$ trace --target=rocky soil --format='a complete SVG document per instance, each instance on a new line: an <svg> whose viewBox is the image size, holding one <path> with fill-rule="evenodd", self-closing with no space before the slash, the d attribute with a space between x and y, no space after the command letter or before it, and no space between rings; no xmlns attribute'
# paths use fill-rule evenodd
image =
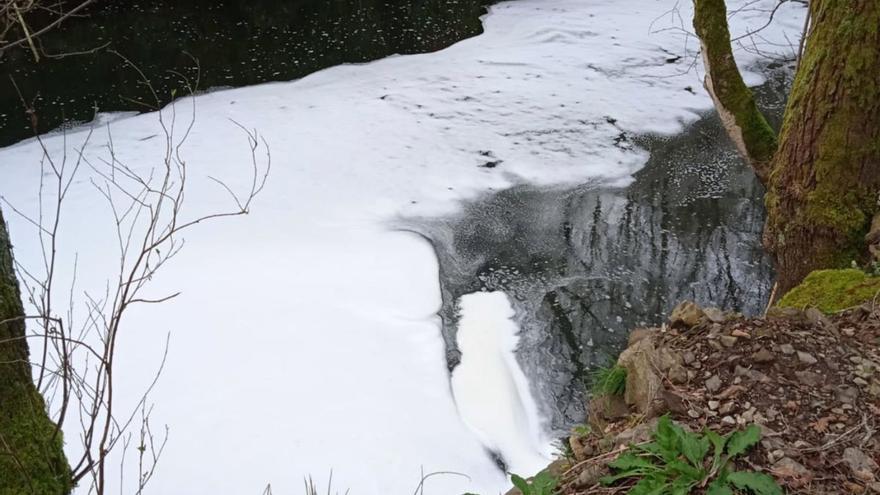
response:
<svg viewBox="0 0 880 495"><path fill-rule="evenodd" d="M617 362L628 369L625 397L595 397L590 404L590 428L582 428L570 438L571 456L550 466L561 477L562 494L598 494L625 493L630 486L604 487L597 480L609 472L607 465L629 444L646 441L658 416L666 413L691 431L713 430L721 434L756 423L763 431L763 439L736 467L770 473L789 494L880 494L880 302L869 303L829 316L817 310L773 309L763 318L747 318L685 301L674 310L668 323L659 328L633 330L628 347Z"/></svg>

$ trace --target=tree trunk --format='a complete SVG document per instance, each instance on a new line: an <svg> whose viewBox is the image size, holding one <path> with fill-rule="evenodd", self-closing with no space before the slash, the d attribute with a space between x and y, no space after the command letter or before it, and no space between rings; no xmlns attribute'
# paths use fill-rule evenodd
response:
<svg viewBox="0 0 880 495"><path fill-rule="evenodd" d="M751 93L744 85L733 61L723 0L696 0L694 24L702 43L707 70L707 85L728 131L746 158L767 187L767 221L764 233L764 245L775 258L780 296L796 285L808 274L815 269L842 267L867 260L867 243L865 237L873 217L877 214L880 188L880 25L880 3L876 0L811 0L810 5L811 27L788 102L778 143L768 165L763 165L768 144L765 121L755 115ZM730 114L737 125L732 130Z"/></svg>
<svg viewBox="0 0 880 495"><path fill-rule="evenodd" d="M752 167L762 182L766 184L770 171L771 160L777 148L777 143L775 133L757 107L752 93L745 84L736 65L732 50L727 21L727 12L724 0L695 0L694 27L701 41L701 51L706 73L704 80L704 86L712 98L723 125L742 156Z"/></svg>
<svg viewBox="0 0 880 495"><path fill-rule="evenodd" d="M5 222L0 211L0 495L59 495L69 493L71 488L70 471L63 451L62 438L54 423L48 417L43 399L33 384L28 344L25 338L25 323L18 285L14 272L11 246Z"/></svg>
<svg viewBox="0 0 880 495"><path fill-rule="evenodd" d="M764 234L764 244L774 256L777 264L779 287L783 293L797 284L814 269L847 267L854 261L865 261L867 246L865 238L873 217L877 213L880 188L880 2L876 0L812 0L810 5L811 27L786 109L778 150L774 157L767 195L768 218Z"/></svg>

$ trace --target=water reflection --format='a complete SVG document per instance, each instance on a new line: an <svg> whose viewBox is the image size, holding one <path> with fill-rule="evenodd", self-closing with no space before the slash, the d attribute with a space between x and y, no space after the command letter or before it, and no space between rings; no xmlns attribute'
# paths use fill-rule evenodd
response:
<svg viewBox="0 0 880 495"><path fill-rule="evenodd" d="M710 113L680 135L669 138L645 138L634 140L651 151L651 159L627 189L607 189L595 184L552 190L518 186L467 205L463 213L454 218L423 223L417 228L433 242L440 261L447 354L450 369L458 363L459 355L453 334L457 316L454 301L463 294L481 290L502 290L512 298L522 330L518 358L557 433L584 419L584 381L596 363L604 364L623 348L628 330L638 326L658 324L673 305L685 298L746 313L759 313L771 287L772 267L759 242L764 221L763 190L753 173L737 156L714 114ZM760 88L760 102L774 115L780 114L787 77L783 72Z"/></svg>
<svg viewBox="0 0 880 495"><path fill-rule="evenodd" d="M27 50L14 50L0 61L0 147L32 135L20 101L8 77L13 75L27 102L33 100L39 116L39 132L50 131L66 121L88 121L96 111L142 110L156 103L133 70L126 67L114 50L132 61L149 77L163 104L169 102L172 89L183 90L185 78L194 81L198 73L201 88L250 85L271 81L291 80L333 65L365 62L391 55L434 51L481 32L485 0L164 0L116 0L100 2L85 18L74 20L40 38L43 51L57 56L104 47L93 54L49 59L35 65ZM197 71L192 57L201 63Z"/></svg>

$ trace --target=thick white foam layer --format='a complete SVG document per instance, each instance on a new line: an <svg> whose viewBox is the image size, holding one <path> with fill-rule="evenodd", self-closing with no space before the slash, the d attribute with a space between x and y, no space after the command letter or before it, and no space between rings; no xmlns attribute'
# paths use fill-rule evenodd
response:
<svg viewBox="0 0 880 495"><path fill-rule="evenodd" d="M480 292L462 296L459 302L460 317L456 339L463 358L451 377L453 395L462 418L488 448L500 455L510 471L517 473L534 473L546 467L552 456L549 440L543 433L539 416L527 380L516 361L514 352L518 343L519 328L513 320L514 310L504 292Z"/></svg>
<svg viewBox="0 0 880 495"><path fill-rule="evenodd" d="M471 429L460 419L451 394L436 312L440 305L436 260L428 244L413 235L390 231L387 223L400 215L439 215L456 209L459 200L524 181L547 184L595 179L621 184L645 162L644 153L614 143L621 131L674 133L711 105L694 70L682 76L690 60L666 61L684 51L685 39L674 29L652 33L652 21L677 4L671 0L521 0L495 5L485 20L486 33L432 54L392 57L369 64L334 67L297 81L215 92L196 97L198 121L183 152L190 166L190 214L215 210L227 196L205 177L220 176L243 188L249 162L245 138L230 119L260 130L271 145L275 169L251 216L205 226L188 235L186 249L152 284L154 296L182 290L183 296L169 303L138 308L126 323L119 350L116 395L121 407L135 404L159 361L167 332L172 344L163 378L154 394L153 425L170 424L171 438L152 486L155 493L256 493L271 481L276 494L297 493L304 473L319 476L334 468L336 485L360 495L412 492L423 469L468 473L472 482L453 476L431 478L426 493L499 493L508 485ZM101 294L116 258L111 215L85 174L72 190L62 237L62 266L70 267L79 254L79 289ZM35 213L40 151L33 141L0 150L0 193L24 211ZM140 169L161 164L162 150L156 113L112 122L117 157ZM7 211L18 259L33 270L41 266L35 232L27 222ZM533 453L518 459L524 439L507 437L519 420L485 435L513 465L534 466ZM800 9L788 2L775 14L776 23L762 34L772 42L784 42L781 32L800 30ZM73 154L86 136L84 129L45 139L53 155ZM106 130L100 127L84 152L89 157L106 156ZM492 303L491 325L501 325L501 299L476 302L475 315ZM735 16L737 31L764 23L758 12ZM503 381L502 368L513 374L510 362L497 356L488 367ZM494 414L467 406L466 419L480 424ZM509 357L510 340L501 339L484 347ZM459 376L456 388L477 393L480 385ZM66 435L72 457L77 453L75 428ZM517 379L505 398L524 391ZM183 115L189 100L176 103ZM743 64L755 58L741 51ZM501 160L494 169L479 166Z"/></svg>

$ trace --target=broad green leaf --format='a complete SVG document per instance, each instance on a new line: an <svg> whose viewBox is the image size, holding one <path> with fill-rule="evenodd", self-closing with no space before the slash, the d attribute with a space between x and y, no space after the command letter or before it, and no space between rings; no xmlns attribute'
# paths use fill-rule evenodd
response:
<svg viewBox="0 0 880 495"><path fill-rule="evenodd" d="M727 452L731 459L743 453L760 441L761 437L761 429L756 425L751 425L746 430L733 433L730 437L727 443Z"/></svg>
<svg viewBox="0 0 880 495"><path fill-rule="evenodd" d="M547 471L542 471L533 478L532 483L533 492L540 494L551 494L560 480Z"/></svg>
<svg viewBox="0 0 880 495"><path fill-rule="evenodd" d="M679 441L681 428L673 424L673 423L667 414L658 419L657 429L654 434L654 441L660 448L658 453L663 459L668 461L677 458L679 454Z"/></svg>
<svg viewBox="0 0 880 495"><path fill-rule="evenodd" d="M706 495L734 495L732 490L727 484L727 483L719 479L715 479L707 488Z"/></svg>
<svg viewBox="0 0 880 495"><path fill-rule="evenodd" d="M698 482L703 480L706 474L704 470L696 468L680 460L672 460L667 465L668 467L667 472L677 475L690 482L691 481Z"/></svg>
<svg viewBox="0 0 880 495"><path fill-rule="evenodd" d="M668 491L669 486L668 481L664 476L652 476L650 477L646 477L641 480L628 491L626 495L665 495Z"/></svg>
<svg viewBox="0 0 880 495"><path fill-rule="evenodd" d="M719 435L713 431L709 430L705 430L705 438L710 441L714 448L712 467L713 471L718 469L721 464L721 458L723 454L724 448L727 438Z"/></svg>
<svg viewBox="0 0 880 495"><path fill-rule="evenodd" d="M655 464L649 459L627 452L620 456L609 464L610 467L619 470L626 471L638 468L656 468Z"/></svg>
<svg viewBox="0 0 880 495"><path fill-rule="evenodd" d="M783 493L780 487L772 477L766 474L754 472L733 472L728 475L727 480L736 487L742 490L748 490L757 495L782 495Z"/></svg>
<svg viewBox="0 0 880 495"><path fill-rule="evenodd" d="M525 495L531 493L531 488L526 480L519 476L515 474L511 474L511 480L515 487L521 491Z"/></svg>
<svg viewBox="0 0 880 495"><path fill-rule="evenodd" d="M702 477L698 479L688 478L684 477L680 477L673 482L670 488L670 495L686 495L690 494L693 487L694 487L702 481Z"/></svg>
<svg viewBox="0 0 880 495"><path fill-rule="evenodd" d="M701 438L697 435L679 428L677 432L682 453L691 464L696 467L702 467L703 461L710 448L709 441L706 437Z"/></svg>

